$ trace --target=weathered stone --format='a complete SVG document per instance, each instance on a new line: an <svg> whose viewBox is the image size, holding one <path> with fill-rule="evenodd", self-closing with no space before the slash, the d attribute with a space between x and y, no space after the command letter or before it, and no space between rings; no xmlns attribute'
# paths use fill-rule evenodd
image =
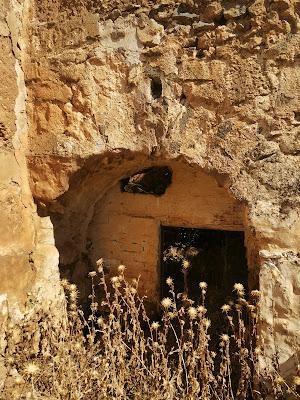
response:
<svg viewBox="0 0 300 400"><path fill-rule="evenodd" d="M216 1L210 1L208 5L205 10L205 16L209 21L213 21L221 17L223 10L221 5L220 2Z"/></svg>
<svg viewBox="0 0 300 400"><path fill-rule="evenodd" d="M208 32L203 32L205 33L201 33L199 37L198 36L197 47L200 49L207 49L213 45L214 41L214 36L212 33Z"/></svg>
<svg viewBox="0 0 300 400"><path fill-rule="evenodd" d="M90 37L94 37L98 36L100 32L99 29L99 16L98 14L88 13L84 16L83 21L83 22L86 28L87 36Z"/></svg>
<svg viewBox="0 0 300 400"><path fill-rule="evenodd" d="M17 320L22 317L22 311L29 291L36 289L35 295L41 291L37 272L42 270L48 281L47 271L44 267L45 263L33 261L39 252L39 219L29 186L27 165L25 156L28 140L28 127L26 109L26 102L27 96L23 66L19 59L21 54L26 36L25 29L27 22L27 6L22 2L2 2L0 6L1 15L8 24L1 23L2 30L0 38L1 55L0 66L1 79L0 84L0 111L1 116L0 131L2 146L0 153L0 188L1 222L0 260L1 268L1 282L0 287L1 299L5 297L5 303L1 304L1 313L9 312L12 319ZM52 299L59 299L60 295L58 290L50 288L48 294L44 296L41 293L40 300L48 302L50 291ZM52 239L47 257L52 260L52 264L57 274L57 257L52 257L51 251L57 253ZM59 285L58 274L54 279L55 285ZM52 229L49 229L49 235L53 238ZM60 91L56 86L56 93ZM0 367L2 372L2 365L0 361Z"/></svg>
<svg viewBox="0 0 300 400"><path fill-rule="evenodd" d="M211 82L199 84L191 83L187 83L183 85L183 91L190 105L194 107L203 104L208 101L208 102L212 102L217 104L223 102L225 98L225 94L221 87L217 87Z"/></svg>
<svg viewBox="0 0 300 400"><path fill-rule="evenodd" d="M9 29L5 20L0 20L0 36L9 36Z"/></svg>
<svg viewBox="0 0 300 400"><path fill-rule="evenodd" d="M293 357L295 342L299 345L300 295L299 260L300 245L299 110L300 76L299 2L283 0L269 2L257 0L247 5L233 1L196 2L180 6L178 1L143 2L143 6L128 1L70 2L42 0L12 0L0 3L0 76L0 183L1 223L0 249L1 277L0 293L17 320L22 314L22 307L30 290L40 294L40 299L46 301L60 299L58 252L63 271L68 271L69 278L81 283L85 298L88 292L84 278L92 263L103 251L113 270L123 258L134 267L128 272L134 276L138 270L145 277L140 286L153 297L157 296L157 288L147 286L160 278L151 269L157 264L156 250L159 246L158 225L164 223L244 230L246 239L250 288L258 282L262 293L262 333L270 360L277 351L281 368L286 369ZM124 201L119 189L119 180L145 168L161 164L172 166L177 173L165 199ZM39 217L34 200L39 204Z"/></svg>
<svg viewBox="0 0 300 400"><path fill-rule="evenodd" d="M159 24L155 21L151 19L151 20L147 21L147 23L143 23L144 27L138 27L137 30L137 36L139 40L142 44L146 46L152 45L157 45L160 43L163 32L163 26Z"/></svg>
<svg viewBox="0 0 300 400"><path fill-rule="evenodd" d="M37 100L56 100L65 103L72 98L72 90L68 87L62 83L56 82L46 82L48 83L44 83L36 85L36 88L33 86Z"/></svg>
<svg viewBox="0 0 300 400"><path fill-rule="evenodd" d="M236 2L234 1L226 1L224 4L224 9L223 13L225 18L228 19L232 19L237 18L245 14L247 10L246 6L244 5L236 4Z"/></svg>
<svg viewBox="0 0 300 400"><path fill-rule="evenodd" d="M179 75L180 79L191 80L216 81L221 82L224 80L225 72L226 65L222 61L216 60L209 62L202 61L198 60L192 60L188 59L183 62L180 69Z"/></svg>

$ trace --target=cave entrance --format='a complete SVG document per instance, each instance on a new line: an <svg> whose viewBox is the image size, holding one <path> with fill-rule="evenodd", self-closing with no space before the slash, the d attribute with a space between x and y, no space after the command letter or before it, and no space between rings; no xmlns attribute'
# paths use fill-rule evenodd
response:
<svg viewBox="0 0 300 400"><path fill-rule="evenodd" d="M192 265L191 275L197 266L203 271L195 280L206 280L210 286L208 295L214 290L227 285L228 289L227 293L232 294L232 286L237 280L244 284L247 280L247 272L243 240L244 218L244 205L232 197L220 182L200 169L179 161L171 161L167 163L147 164L143 167L141 163L116 177L115 184L109 187L93 207L93 212L89 216L89 224L86 230L86 247L83 252L91 269L99 258L103 258L110 278L118 274L118 267L121 263L126 266L126 276L129 280L139 278L139 294L145 296L153 313L157 312L163 289L163 282L168 275L179 274L178 283L180 289L182 274L178 263L161 262L162 253L170 246L177 242L183 242L186 246L190 242L195 247L203 248L199 254L190 258ZM81 268L78 261L75 268L71 265L70 269L74 277L69 278L84 288L90 283L86 272L87 280L85 284L80 274ZM209 276L213 267L224 275L220 281L213 281L219 277ZM227 277L221 261L224 257L231 276ZM66 255L71 246L61 243L62 249ZM204 247L206 242L210 243L208 250ZM228 245L228 255L223 254ZM203 270L206 262L208 270ZM200 227L208 229L196 229ZM201 261L207 258L207 262Z"/></svg>
<svg viewBox="0 0 300 400"><path fill-rule="evenodd" d="M169 276L173 279L176 293L181 293L186 292L191 299L194 300L196 305L201 301L201 291L199 288L199 282L205 281L208 285L206 301L206 307L212 323L217 322L220 315L220 309L222 305L231 301L233 297L233 285L236 283L242 283L247 291L248 272L247 271L246 250L244 246L244 233L240 231L233 231L202 229L179 227L161 226L161 296L165 297L169 296L169 290L166 280Z"/></svg>

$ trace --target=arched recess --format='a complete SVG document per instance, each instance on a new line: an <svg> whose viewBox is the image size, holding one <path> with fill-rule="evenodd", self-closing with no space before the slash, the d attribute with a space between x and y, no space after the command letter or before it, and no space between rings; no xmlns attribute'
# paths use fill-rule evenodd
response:
<svg viewBox="0 0 300 400"><path fill-rule="evenodd" d="M121 263L126 264L128 277L142 276L140 287L141 293L146 295L156 303L159 299L159 289L160 235L160 227L165 226L245 232L245 242L249 243L246 215L246 206L232 196L227 188L227 178L213 171L205 171L196 164L182 158L176 160L154 157L122 150L91 158L73 177L70 183L70 189L57 202L50 205L49 209L54 227L55 241L60 254L60 267L61 275L78 284L81 295L81 302L85 303L88 297L90 286L88 272L94 268L96 260L102 257L110 267L110 274L115 274L117 266ZM123 192L120 184L121 180L147 168L155 166L167 166L172 172L172 183L162 196L145 195ZM256 278L253 273L253 252L249 245L248 257L249 277L249 287L255 286Z"/></svg>

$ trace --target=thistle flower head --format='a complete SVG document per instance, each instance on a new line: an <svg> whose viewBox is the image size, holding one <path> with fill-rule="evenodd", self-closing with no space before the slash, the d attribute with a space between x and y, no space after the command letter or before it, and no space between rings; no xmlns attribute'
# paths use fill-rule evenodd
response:
<svg viewBox="0 0 300 400"><path fill-rule="evenodd" d="M66 289L67 288L68 288L70 284L68 280L66 279L62 279L61 282L62 287Z"/></svg>
<svg viewBox="0 0 300 400"><path fill-rule="evenodd" d="M18 385L20 385L24 383L24 381L22 377L21 376L17 376L15 379L15 383Z"/></svg>
<svg viewBox="0 0 300 400"><path fill-rule="evenodd" d="M226 334L222 334L220 337L223 342L229 342L229 336Z"/></svg>
<svg viewBox="0 0 300 400"><path fill-rule="evenodd" d="M71 291L69 295L71 300L75 302L79 296L79 292L76 290L72 290L74 291Z"/></svg>
<svg viewBox="0 0 300 400"><path fill-rule="evenodd" d="M190 318L191 319L195 319L197 316L197 309L194 307L189 307L188 310L188 314Z"/></svg>
<svg viewBox="0 0 300 400"><path fill-rule="evenodd" d="M252 290L251 292L251 296L257 298L261 297L260 296L260 291L258 290Z"/></svg>
<svg viewBox="0 0 300 400"><path fill-rule="evenodd" d="M182 266L185 271L186 270L190 267L190 262L189 261L185 259L184 261L183 259Z"/></svg>
<svg viewBox="0 0 300 400"><path fill-rule="evenodd" d="M199 286L202 290L206 290L208 285L207 284L206 282L201 282L200 281Z"/></svg>
<svg viewBox="0 0 300 400"><path fill-rule="evenodd" d="M97 311L98 307L98 303L96 302L92 302L90 307L91 311L95 311L93 312Z"/></svg>
<svg viewBox="0 0 300 400"><path fill-rule="evenodd" d="M199 254L199 250L196 248L192 246L191 246L187 248L186 253L188 256L193 257L197 256Z"/></svg>
<svg viewBox="0 0 300 400"><path fill-rule="evenodd" d="M132 281L132 285L136 287L138 286L138 280L135 278L133 278Z"/></svg>
<svg viewBox="0 0 300 400"><path fill-rule="evenodd" d="M89 274L90 277L92 278L96 276L97 275L96 271L90 271Z"/></svg>
<svg viewBox="0 0 300 400"><path fill-rule="evenodd" d="M81 350L82 348L81 343L80 342L76 342L74 346L75 349L77 350Z"/></svg>
<svg viewBox="0 0 300 400"><path fill-rule="evenodd" d="M300 376L294 376L293 379L294 384L297 386L299 386L300 384Z"/></svg>
<svg viewBox="0 0 300 400"><path fill-rule="evenodd" d="M204 314L208 311L207 310L203 305L199 305L197 309L200 314Z"/></svg>
<svg viewBox="0 0 300 400"><path fill-rule="evenodd" d="M132 287L130 289L131 294L134 295L138 292L137 291L136 288Z"/></svg>
<svg viewBox="0 0 300 400"><path fill-rule="evenodd" d="M152 322L151 327L153 330L157 330L159 328L160 324L157 322Z"/></svg>
<svg viewBox="0 0 300 400"><path fill-rule="evenodd" d="M171 298L168 297L164 298L161 302L162 306L167 309L171 307L172 306L172 302Z"/></svg>
<svg viewBox="0 0 300 400"><path fill-rule="evenodd" d="M35 375L39 373L40 369L40 368L36 363L32 362L28 362L25 366L24 371L26 374L31 375Z"/></svg>
<svg viewBox="0 0 300 400"><path fill-rule="evenodd" d="M224 304L221 308L222 312L226 313L230 311L231 310L231 306L228 304Z"/></svg>
<svg viewBox="0 0 300 400"><path fill-rule="evenodd" d="M211 321L209 319L205 319L204 323L206 328L208 329L211 325Z"/></svg>
<svg viewBox="0 0 300 400"><path fill-rule="evenodd" d="M124 273L125 269L126 269L125 265L119 265L118 268L118 272L123 273Z"/></svg>
<svg viewBox="0 0 300 400"><path fill-rule="evenodd" d="M173 284L173 279L170 277L169 276L166 280L166 283L168 286L172 286Z"/></svg>
<svg viewBox="0 0 300 400"><path fill-rule="evenodd" d="M283 385L284 384L284 380L281 376L277 376L275 379L275 382L280 385Z"/></svg>
<svg viewBox="0 0 300 400"><path fill-rule="evenodd" d="M235 283L234 285L234 289L238 294L239 295L243 296L245 292L244 286L240 283Z"/></svg>
<svg viewBox="0 0 300 400"><path fill-rule="evenodd" d="M6 360L8 364L14 364L15 362L15 358L11 356L9 356Z"/></svg>
<svg viewBox="0 0 300 400"><path fill-rule="evenodd" d="M118 276L114 276L111 278L111 282L112 284L115 288L120 287L120 280Z"/></svg>

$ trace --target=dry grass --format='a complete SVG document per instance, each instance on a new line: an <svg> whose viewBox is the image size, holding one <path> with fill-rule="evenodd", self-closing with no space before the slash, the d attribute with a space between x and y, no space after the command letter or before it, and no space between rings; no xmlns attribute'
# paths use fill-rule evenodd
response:
<svg viewBox="0 0 300 400"><path fill-rule="evenodd" d="M245 299L243 285L235 284L236 302L231 305L224 305L220 311L227 324L227 328L220 336L218 349L211 349L210 336L213 331L205 305L207 285L203 282L199 284L199 295L203 303L197 307L183 294L178 301L175 294L172 279L167 280L170 290L170 296L162 300L162 313L159 321L150 321L144 305L144 299L139 297L137 290L138 281L129 282L125 279L123 266L119 266L119 275L111 279L112 290L108 289L101 262L98 262L98 271L90 273L92 283L91 314L86 318L77 303L78 294L76 286L63 281L67 300L66 318L59 322L50 312L39 309L38 304L31 304L23 321L18 326L7 323L5 362L8 374L2 399L43 399L82 400L106 399L165 400L182 399L186 400L285 399L290 392L296 399L296 386L290 388L277 373L259 369L258 358L264 356L262 348L257 347L258 341L257 322L259 314L259 292L253 291L250 302ZM103 299L101 304L96 303L95 290L102 287Z"/></svg>

